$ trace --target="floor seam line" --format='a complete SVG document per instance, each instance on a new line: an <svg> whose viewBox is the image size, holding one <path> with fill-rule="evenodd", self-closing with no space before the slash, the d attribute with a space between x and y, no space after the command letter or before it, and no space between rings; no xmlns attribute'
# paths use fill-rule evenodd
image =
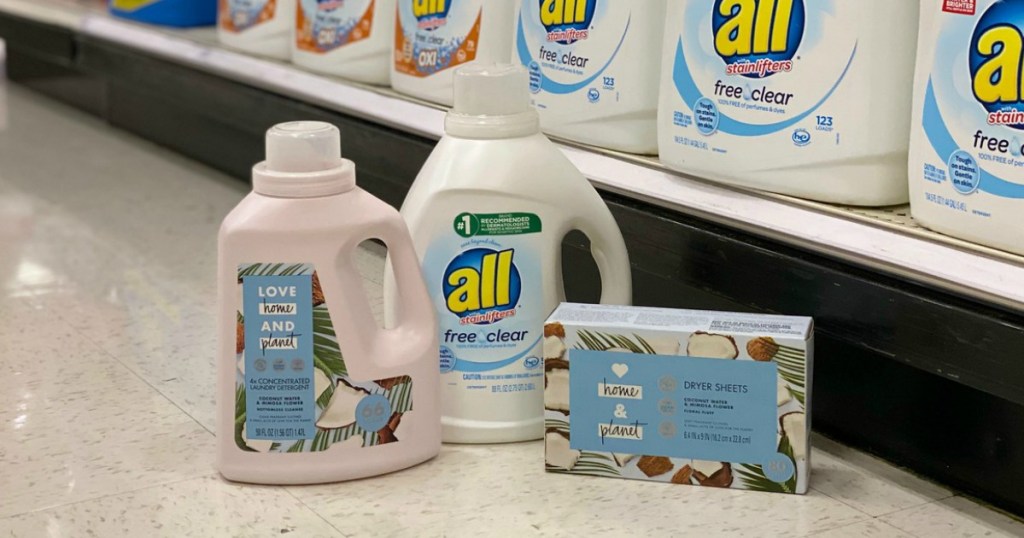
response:
<svg viewBox="0 0 1024 538"><path fill-rule="evenodd" d="M950 494L950 495L909 506L896 510L886 512L875 517L878 519L902 512L923 507L928 505L941 503L943 501L956 497L956 494Z"/></svg>
<svg viewBox="0 0 1024 538"><path fill-rule="evenodd" d="M807 490L816 492L849 508L869 518L873 518L874 516L861 509L858 508L838 498L812 486L810 486Z"/></svg>
<svg viewBox="0 0 1024 538"><path fill-rule="evenodd" d="M297 495L288 487L281 487L281 489L285 491L302 505L332 528L342 537L346 537L350 536L336 526L323 515L313 507L305 502L304 500Z"/></svg>

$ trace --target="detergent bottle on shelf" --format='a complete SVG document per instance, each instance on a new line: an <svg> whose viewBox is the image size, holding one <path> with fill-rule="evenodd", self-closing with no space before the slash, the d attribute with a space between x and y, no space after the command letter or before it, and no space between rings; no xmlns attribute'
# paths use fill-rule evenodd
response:
<svg viewBox="0 0 1024 538"><path fill-rule="evenodd" d="M219 0L218 15L218 39L225 46L253 54L284 60L290 59L292 29L295 23L295 0Z"/></svg>
<svg viewBox="0 0 1024 538"><path fill-rule="evenodd" d="M375 85L386 85L390 82L391 59L391 47L394 39L396 0L298 0L297 18L292 46L292 61L296 64L317 72Z"/></svg>
<svg viewBox="0 0 1024 538"><path fill-rule="evenodd" d="M341 158L338 129L323 122L292 122L275 126L267 134L267 159L253 168L253 190L225 219L219 234L218 295L217 467L223 476L234 481L270 484L302 484L338 481L382 474L414 465L436 456L440 448L436 320L407 227L396 210L355 186L355 164ZM370 239L380 239L388 248L401 305L391 329L379 328L364 291L363 280L354 260L359 244Z"/></svg>
<svg viewBox="0 0 1024 538"><path fill-rule="evenodd" d="M475 62L483 63L508 62L511 54L514 0L398 0L397 15L392 63L391 84L396 91L417 98L448 106L452 106L453 74L455 68Z"/></svg>
<svg viewBox="0 0 1024 538"><path fill-rule="evenodd" d="M981 0L966 2L948 2L944 0L923 0L909 167L911 202L913 218L929 228L974 242L1024 255L1024 70L1024 0Z"/></svg>
<svg viewBox="0 0 1024 538"><path fill-rule="evenodd" d="M865 206L879 206L905 203L908 198L905 164L907 156L913 74L919 5L915 0L669 0L664 41L658 126L660 158L668 167L712 180L826 202Z"/></svg>
<svg viewBox="0 0 1024 538"><path fill-rule="evenodd" d="M570 231L580 230L590 238L592 251L602 277L602 303L627 304L631 301L631 272L624 240L611 213L595 189L554 144L541 133L537 114L530 104L527 72L522 66L477 64L455 72L455 106L446 118L446 133L419 174L401 210L410 227L439 322L441 384L443 441L463 443L493 443L540 439L544 433L543 410L544 370L544 320L564 298L561 257L563 239ZM400 297L390 277L385 279L385 305L389 318L402 313Z"/></svg>
<svg viewBox="0 0 1024 538"><path fill-rule="evenodd" d="M114 15L124 18L141 22L160 25L178 27L206 26L215 24L217 17L217 0L109 0L109 11Z"/></svg>
<svg viewBox="0 0 1024 538"><path fill-rule="evenodd" d="M662 34L664 29L666 0L564 0L518 0L515 21L516 32L514 58L530 70L530 89L545 132L560 137L609 149L634 153L653 154L657 152L656 118Z"/></svg>

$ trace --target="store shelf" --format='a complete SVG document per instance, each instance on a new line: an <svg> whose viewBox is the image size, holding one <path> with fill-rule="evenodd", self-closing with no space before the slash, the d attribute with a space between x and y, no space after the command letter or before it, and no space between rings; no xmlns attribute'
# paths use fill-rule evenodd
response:
<svg viewBox="0 0 1024 538"><path fill-rule="evenodd" d="M693 216L938 287L1018 311L1024 311L1024 257L963 242L927 230L914 224L907 207L864 209L825 205L786 197L719 186L664 169L656 158L627 155L564 143L565 153L599 188ZM214 29L170 30L140 25L110 17L94 2L0 0L0 10L58 25L210 73L430 139L438 139L443 133L443 108L404 97L389 90L357 84L314 74L289 64L247 56L218 46Z"/></svg>
<svg viewBox="0 0 1024 538"><path fill-rule="evenodd" d="M839 207L717 185L663 169L656 158L622 154L561 142L565 153L600 190L620 225L633 261L635 302L643 305L810 315L816 319L815 428L1024 514L1018 486L1024 479L1024 372L1024 258L940 236L915 225L904 207L875 210ZM12 81L89 112L121 128L243 180L263 152L263 131L275 122L304 118L334 122L342 131L344 152L359 164L359 185L396 206L401 203L412 181L442 133L444 109L377 88L317 75L284 63L255 58L220 48L212 29L170 30L134 24L105 15L102 0L0 0L0 36L8 42L8 73ZM571 235L564 250L569 298L594 300L601 285L583 238Z"/></svg>

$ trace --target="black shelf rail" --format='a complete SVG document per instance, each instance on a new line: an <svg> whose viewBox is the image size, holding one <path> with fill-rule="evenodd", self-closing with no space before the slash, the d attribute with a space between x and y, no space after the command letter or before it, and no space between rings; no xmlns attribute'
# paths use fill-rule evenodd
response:
<svg viewBox="0 0 1024 538"><path fill-rule="evenodd" d="M1024 516L1024 318L1023 313L906 281L895 276L612 194L603 193L626 238L633 264L636 305L811 315L817 320L813 420L815 430L872 453ZM112 124L246 181L252 164L262 159L264 131L275 123L297 119L327 120L341 127L345 155L359 164L359 185L397 207L436 142L258 89L62 28L0 13L0 36L7 41L9 79L107 120ZM571 299L593 301L599 294L599 280L584 236L571 233L564 245L567 291Z"/></svg>

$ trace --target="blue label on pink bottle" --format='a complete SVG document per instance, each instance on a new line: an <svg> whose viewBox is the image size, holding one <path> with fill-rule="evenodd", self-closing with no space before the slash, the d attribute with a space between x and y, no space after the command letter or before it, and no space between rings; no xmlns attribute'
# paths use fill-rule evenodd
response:
<svg viewBox="0 0 1024 538"><path fill-rule="evenodd" d="M246 276L242 279L245 328L245 373L247 438L255 440L312 439L316 433L316 405L313 388L314 341L313 336L312 280L310 275L276 276Z"/></svg>

